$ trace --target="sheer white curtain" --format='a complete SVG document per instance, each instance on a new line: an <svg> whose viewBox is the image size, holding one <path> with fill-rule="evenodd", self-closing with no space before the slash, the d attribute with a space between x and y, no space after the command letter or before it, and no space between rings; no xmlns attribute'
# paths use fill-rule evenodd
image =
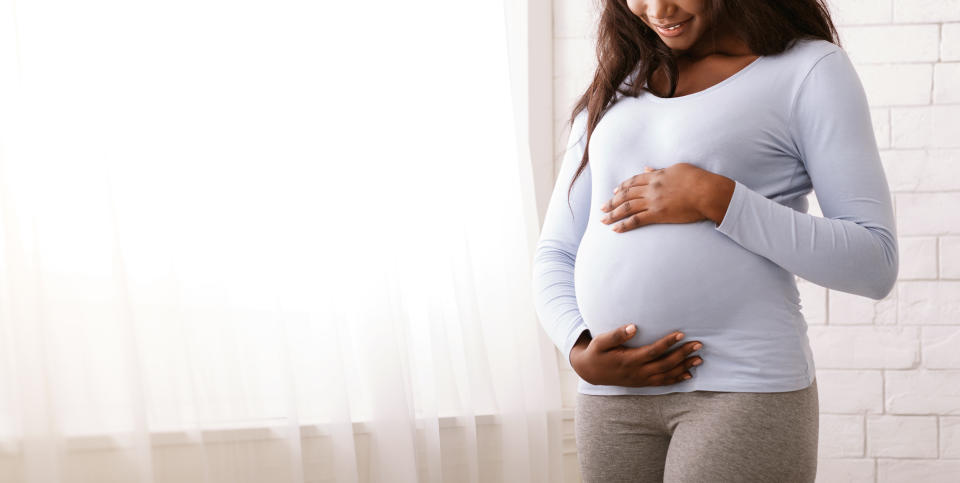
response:
<svg viewBox="0 0 960 483"><path fill-rule="evenodd" d="M505 10L500 2L383 1L363 2L252 1L4 0L0 9L0 456L0 481L49 482L557 481L561 480L559 395L554 350L537 325L529 282L530 215L521 193L528 193L528 160L515 128L507 54Z"/></svg>

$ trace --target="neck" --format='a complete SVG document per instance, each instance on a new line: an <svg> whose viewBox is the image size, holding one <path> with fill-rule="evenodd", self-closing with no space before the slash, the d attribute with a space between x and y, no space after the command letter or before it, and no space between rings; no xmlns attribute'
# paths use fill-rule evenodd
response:
<svg viewBox="0 0 960 483"><path fill-rule="evenodd" d="M726 56L735 57L756 55L742 39L727 25L722 22L714 28L706 31L701 36L690 48L677 52L677 57L685 60L694 61L710 56Z"/></svg>

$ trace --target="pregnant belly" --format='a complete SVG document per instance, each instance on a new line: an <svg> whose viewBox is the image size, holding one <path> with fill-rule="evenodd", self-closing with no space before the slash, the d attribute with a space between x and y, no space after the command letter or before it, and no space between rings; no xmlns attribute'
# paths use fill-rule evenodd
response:
<svg viewBox="0 0 960 483"><path fill-rule="evenodd" d="M654 224L619 233L591 218L578 250L575 268L575 285L578 304L585 323L594 335L611 330L628 323L635 323L640 330L626 345L633 346L648 344L675 330L685 331L688 341L707 334L797 334L800 306L794 275L769 260L746 249L715 229L716 224L711 220L681 224Z"/></svg>

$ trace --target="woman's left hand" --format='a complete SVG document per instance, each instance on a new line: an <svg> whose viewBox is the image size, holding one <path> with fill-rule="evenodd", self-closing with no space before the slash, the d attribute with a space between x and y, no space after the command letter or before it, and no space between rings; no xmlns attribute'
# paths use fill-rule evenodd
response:
<svg viewBox="0 0 960 483"><path fill-rule="evenodd" d="M608 215L601 220L605 225L615 223L613 231L624 232L653 223L688 223L708 219L707 213L717 211L706 207L716 199L713 188L717 183L717 174L709 172L689 163L681 162L662 169L655 170L647 166L645 172L631 177L618 185L614 191L615 195L600 208Z"/></svg>

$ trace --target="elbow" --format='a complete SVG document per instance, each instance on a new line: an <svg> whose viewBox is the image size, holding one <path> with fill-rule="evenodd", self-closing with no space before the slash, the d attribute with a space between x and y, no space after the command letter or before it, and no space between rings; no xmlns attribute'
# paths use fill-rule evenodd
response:
<svg viewBox="0 0 960 483"><path fill-rule="evenodd" d="M551 240L541 240L537 244L532 257L531 264L535 273L539 270L544 270L549 268L555 264L559 264L572 267L574 265L576 257L576 247L566 247L561 243Z"/></svg>
<svg viewBox="0 0 960 483"><path fill-rule="evenodd" d="M869 290L864 295L874 300L881 300L887 297L893 290L897 282L899 271L899 266L898 245L896 241L893 237L884 237L883 249L882 253L883 257L877 261L868 284Z"/></svg>
<svg viewBox="0 0 960 483"><path fill-rule="evenodd" d="M894 271L892 275L885 275L876 279L871 281L870 291L864 294L864 295L874 300L878 301L884 299L892 292L897 280L896 273Z"/></svg>

